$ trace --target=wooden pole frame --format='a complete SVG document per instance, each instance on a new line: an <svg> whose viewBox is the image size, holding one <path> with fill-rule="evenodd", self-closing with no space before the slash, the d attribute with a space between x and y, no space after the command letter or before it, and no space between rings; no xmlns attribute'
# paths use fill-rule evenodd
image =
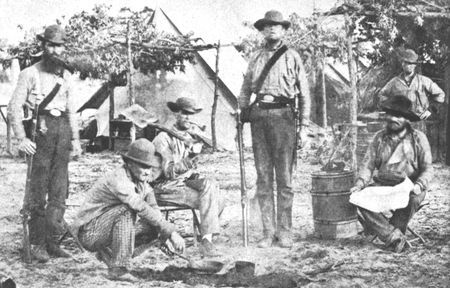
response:
<svg viewBox="0 0 450 288"><path fill-rule="evenodd" d="M221 45L219 40L218 43L216 47L216 61L215 66L214 87L214 98L212 107L211 122L211 129L212 141L213 151L217 151L217 145L216 124L216 117L217 107L219 95L219 65L220 53L220 49Z"/></svg>

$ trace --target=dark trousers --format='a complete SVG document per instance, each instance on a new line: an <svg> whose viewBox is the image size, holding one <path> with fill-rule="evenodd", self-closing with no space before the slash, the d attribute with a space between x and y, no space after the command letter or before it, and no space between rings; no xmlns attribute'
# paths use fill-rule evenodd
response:
<svg viewBox="0 0 450 288"><path fill-rule="evenodd" d="M65 201L68 194L68 164L70 156L71 142L71 136L72 134L68 118L63 116L57 118L50 116L40 116L42 127L46 127L40 131L38 130L36 137L36 152L33 159L31 178L31 189L28 201L28 208L30 212L29 231L30 229L30 244L41 245L48 241L59 234L65 229L64 224Z"/></svg>
<svg viewBox="0 0 450 288"><path fill-rule="evenodd" d="M257 174L257 189L256 193L261 211L264 234L267 236L272 236L276 233L290 233L292 226L292 208L294 195L292 191L292 179L293 161L295 141L295 130L293 113L290 107L274 109L262 109L255 105L252 110L250 117L251 123L252 143ZM277 186L277 224L275 220L274 189L273 190L274 175Z"/></svg>
<svg viewBox="0 0 450 288"><path fill-rule="evenodd" d="M359 211L362 216L363 225L365 229L369 229L369 232L373 232L384 242L392 242L393 234L396 229L400 230L404 235L405 233L409 222L417 211L420 204L425 198L426 192L422 192L422 193L418 195L412 194L410 196L409 202L407 207L400 209L394 211L392 216L389 220L381 213L377 213L358 207Z"/></svg>

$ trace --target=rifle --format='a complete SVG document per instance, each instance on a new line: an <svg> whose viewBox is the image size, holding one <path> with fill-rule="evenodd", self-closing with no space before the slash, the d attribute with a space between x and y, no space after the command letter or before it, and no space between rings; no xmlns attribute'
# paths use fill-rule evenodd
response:
<svg viewBox="0 0 450 288"><path fill-rule="evenodd" d="M212 140L198 133L195 133L195 131L189 130L186 131L192 138L187 137L184 135L176 131L158 123L150 122L148 122L147 125L168 133L170 135L183 141L187 146L191 146L193 144L198 142L202 142L207 145L207 146L212 147ZM224 148L219 145L218 144L218 149L220 150L224 150ZM198 125L200 124L196 124L194 125ZM201 128L200 125L199 128Z"/></svg>
<svg viewBox="0 0 450 288"><path fill-rule="evenodd" d="M23 234L23 239L22 243L23 247L23 259L25 263L31 263L31 250L29 234L29 229L28 224L30 216L29 205L29 201L31 189L31 178L33 162L34 155L27 155L27 173L25 189L23 204L23 206L20 212L22 216ZM36 99L34 107L31 124L32 126L30 130L31 132L31 141L35 142L35 138L37 129L39 104Z"/></svg>
<svg viewBox="0 0 450 288"><path fill-rule="evenodd" d="M243 147L243 123L241 120L241 110L238 108L236 115L237 127L238 148L239 150L240 170L241 182L241 199L242 211L243 239L243 243L244 247L248 247L248 203L246 187L245 174L245 163Z"/></svg>
<svg viewBox="0 0 450 288"><path fill-rule="evenodd" d="M301 94L299 93L294 96L294 105L293 109L294 115L294 119L295 139L295 144L293 154L293 169L295 172L297 165L297 149L299 145L299 141L300 129L301 129L300 116L301 109L302 109L300 101ZM301 143L300 143L301 146L303 144Z"/></svg>

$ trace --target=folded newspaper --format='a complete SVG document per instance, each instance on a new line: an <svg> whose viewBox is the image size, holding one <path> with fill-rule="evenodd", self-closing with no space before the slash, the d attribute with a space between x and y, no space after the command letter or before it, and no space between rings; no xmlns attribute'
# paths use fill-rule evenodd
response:
<svg viewBox="0 0 450 288"><path fill-rule="evenodd" d="M373 186L367 187L360 191L352 193L350 197L350 203L373 212L383 212L391 210L394 210L406 207L408 205L410 192L413 190L414 185L410 179L407 176L404 181L398 185L392 186Z"/></svg>

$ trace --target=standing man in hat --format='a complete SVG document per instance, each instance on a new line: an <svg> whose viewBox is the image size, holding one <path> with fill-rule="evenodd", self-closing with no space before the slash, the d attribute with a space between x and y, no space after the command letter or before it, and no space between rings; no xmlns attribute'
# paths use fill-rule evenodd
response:
<svg viewBox="0 0 450 288"><path fill-rule="evenodd" d="M184 240L175 230L173 225L164 220L160 212L155 199L154 192L149 183L159 176L161 172L161 156L157 153L153 144L146 139L142 138L133 142L129 147L127 153L122 155L124 164L98 180L88 192L84 202L80 207L72 227L76 230L80 241L85 248L90 251L97 251L97 258L107 264L109 277L115 280L134 280L133 276L128 273L128 267L133 254L135 245L148 243L159 236L162 242L169 241L175 249L183 252L185 245ZM136 215L140 220L136 222Z"/></svg>
<svg viewBox="0 0 450 288"><path fill-rule="evenodd" d="M411 219L425 197L428 188L432 180L433 172L431 150L428 140L424 133L411 127L410 122L420 121L419 116L412 109L413 105L409 99L401 95L391 97L384 101L381 106L386 113L386 127L377 133L369 146L358 175L355 186L351 189L352 193L367 187L373 180L375 186L394 186L404 181L407 176L414 184L407 207L395 210L390 220L386 219L381 213L376 213L360 207L357 208L362 216L362 223L367 232L373 232L385 243L387 247L399 253L403 250L406 240L404 234ZM379 173L374 174L375 170Z"/></svg>
<svg viewBox="0 0 450 288"><path fill-rule="evenodd" d="M79 142L78 127L74 97L70 85L70 74L64 67L64 63L58 59L64 51L65 31L59 25L51 25L45 29L44 33L36 36L41 42L43 52L41 61L25 69L20 73L16 88L8 106L8 116L16 136L20 140L19 149L29 155L33 155L31 178L31 192L25 203L29 203L25 208L30 214L29 228L32 257L41 262L49 261L49 255L57 257L71 257L68 253L62 250L55 240L64 229L64 223L65 201L68 195L68 165L71 149L74 156L80 155L81 150ZM22 121L24 117L24 109L38 118L35 142L26 136ZM39 107L37 111L33 111L35 107Z"/></svg>
<svg viewBox="0 0 450 288"><path fill-rule="evenodd" d="M292 231L292 209L294 193L292 191L292 174L296 149L295 145L297 134L295 122L295 118L299 116L300 126L306 126L309 121L310 109L310 102L309 89L305 71L299 54L294 49L287 49L283 42L283 38L290 25L289 21L284 20L280 12L271 10L267 12L263 18L255 22L254 26L262 33L265 39L265 45L251 57L238 100L242 112L241 116L243 122L251 122L251 127L254 155L257 174L257 196L261 210L264 233L264 237L258 242L258 247L269 247L278 240L279 247L289 247L293 246ZM276 225L274 217L275 213L273 184L274 178L274 169L277 188L277 212ZM296 111L295 106L296 98L302 104L299 115L295 115ZM256 94L256 101L250 105L250 98L252 94Z"/></svg>
<svg viewBox="0 0 450 288"><path fill-rule="evenodd" d="M439 103L443 103L445 99L445 93L439 86L428 77L421 75L416 72L416 67L418 63L418 55L411 49L399 51L399 56L402 66L403 72L389 81L382 89L380 92L380 104L389 97L396 95L403 95L412 101L412 110L421 120L425 120L430 117L431 113L429 109L430 100ZM425 132L425 122L419 122L415 127Z"/></svg>
<svg viewBox="0 0 450 288"><path fill-rule="evenodd" d="M173 102L167 102L169 108L175 115L176 122L171 129L190 141L182 140L166 132L160 132L153 141L157 151L162 155L162 175L154 184L155 193L159 204L164 205L179 205L188 206L195 209L199 209L201 222L200 227L202 239L200 249L201 254L204 256L212 257L221 255L213 243L213 235L219 234L220 230L219 216L223 208L220 192L218 185L214 180L203 177L193 171L196 167L197 158L202 149L202 144L194 141L191 133L195 128L190 121L190 115L197 114L203 109L198 106L192 98L182 97Z"/></svg>

